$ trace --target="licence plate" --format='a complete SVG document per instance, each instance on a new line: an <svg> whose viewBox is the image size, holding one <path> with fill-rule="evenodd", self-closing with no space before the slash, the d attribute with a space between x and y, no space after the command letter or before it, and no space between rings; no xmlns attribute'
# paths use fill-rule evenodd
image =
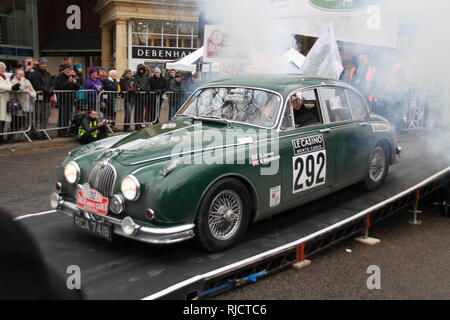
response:
<svg viewBox="0 0 450 320"><path fill-rule="evenodd" d="M78 214L73 214L73 223L76 228L83 230L89 233L107 240L112 241L112 235L113 227L111 223L106 222L102 222L88 219Z"/></svg>
<svg viewBox="0 0 450 320"><path fill-rule="evenodd" d="M76 190L76 206L82 210L88 212L106 216L108 214L109 204L109 199L105 197L98 191L90 187L89 184L85 184Z"/></svg>

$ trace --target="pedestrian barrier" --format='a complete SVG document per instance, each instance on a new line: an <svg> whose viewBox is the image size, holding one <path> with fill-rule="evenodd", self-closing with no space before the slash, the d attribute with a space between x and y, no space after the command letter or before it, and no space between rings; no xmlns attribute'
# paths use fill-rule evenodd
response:
<svg viewBox="0 0 450 320"><path fill-rule="evenodd" d="M157 124L160 120L171 120L190 96L192 92L175 92L171 91L161 92L138 92L134 93L87 90L77 91L54 91L50 93L37 92L35 100L26 92L0 92L0 97L5 97L5 103L0 106L0 116L5 115L4 119L0 118L0 137L4 140L5 136L14 137L9 140L13 141L15 136L24 135L31 143L33 138L40 136L51 140L55 134L66 136L74 115L91 110L97 110L100 119L110 120L114 122L113 129L118 129L122 126L124 131L130 131L133 125L137 131L144 126ZM414 129L427 127L431 113L433 118L438 117L438 112L430 112L433 108L438 109L440 101L427 100L426 96L414 93L407 97L396 99L380 96L371 105L371 111L382 116L401 129ZM20 110L6 113L6 101L9 105L17 101L20 106ZM168 114L161 118L161 109Z"/></svg>
<svg viewBox="0 0 450 320"><path fill-rule="evenodd" d="M32 126L34 113L34 98L27 92L14 92L0 91L0 138L4 141L6 140L14 142L18 140L23 134L30 143L32 141L27 133L29 132Z"/></svg>
<svg viewBox="0 0 450 320"><path fill-rule="evenodd" d="M169 111L169 120L172 120L173 118L187 99L188 99L192 92L175 92L169 91L164 93L165 97L167 100L168 107Z"/></svg>
<svg viewBox="0 0 450 320"><path fill-rule="evenodd" d="M65 91L60 90L56 90L51 93L37 92L37 99L35 103L35 111L33 127L31 129L32 136L34 135L42 133L46 138L51 139L51 132L57 131L58 136L68 136L68 131L73 115L77 114L81 112L85 112L90 109L96 109L98 104L98 99L97 92L93 90Z"/></svg>

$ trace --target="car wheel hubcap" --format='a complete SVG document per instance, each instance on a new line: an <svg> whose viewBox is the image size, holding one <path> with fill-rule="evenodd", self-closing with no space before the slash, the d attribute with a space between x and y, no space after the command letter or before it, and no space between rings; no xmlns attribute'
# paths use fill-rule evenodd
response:
<svg viewBox="0 0 450 320"><path fill-rule="evenodd" d="M214 199L211 204L208 218L209 228L213 237L219 240L227 240L234 236L238 229L241 221L242 213L242 203L240 197L233 191L227 190L218 194Z"/></svg>
<svg viewBox="0 0 450 320"><path fill-rule="evenodd" d="M372 154L370 159L369 172L369 176L372 181L376 183L378 183L383 178L386 168L385 153L383 149L381 148L376 148Z"/></svg>

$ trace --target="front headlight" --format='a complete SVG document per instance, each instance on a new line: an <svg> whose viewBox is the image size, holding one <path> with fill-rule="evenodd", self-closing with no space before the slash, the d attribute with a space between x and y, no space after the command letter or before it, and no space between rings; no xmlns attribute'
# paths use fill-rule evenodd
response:
<svg viewBox="0 0 450 320"><path fill-rule="evenodd" d="M80 168L76 162L72 161L69 161L64 168L64 175L66 179L70 184L74 184L78 182L80 178L80 172L81 172Z"/></svg>
<svg viewBox="0 0 450 320"><path fill-rule="evenodd" d="M121 191L126 199L130 201L134 201L138 199L140 195L140 184L136 177L129 175L122 180L121 187Z"/></svg>

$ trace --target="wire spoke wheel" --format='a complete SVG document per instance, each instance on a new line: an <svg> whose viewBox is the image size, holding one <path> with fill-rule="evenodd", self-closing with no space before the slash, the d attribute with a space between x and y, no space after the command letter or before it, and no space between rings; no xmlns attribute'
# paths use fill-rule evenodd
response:
<svg viewBox="0 0 450 320"><path fill-rule="evenodd" d="M386 170L386 155L384 149L380 147L377 147L372 153L370 158L369 167L369 176L371 180L375 183L379 183L383 178L385 174Z"/></svg>
<svg viewBox="0 0 450 320"><path fill-rule="evenodd" d="M208 226L213 237L218 240L227 240L233 237L239 228L242 218L243 208L241 199L237 193L231 190L224 190L217 195L211 203L208 216Z"/></svg>

